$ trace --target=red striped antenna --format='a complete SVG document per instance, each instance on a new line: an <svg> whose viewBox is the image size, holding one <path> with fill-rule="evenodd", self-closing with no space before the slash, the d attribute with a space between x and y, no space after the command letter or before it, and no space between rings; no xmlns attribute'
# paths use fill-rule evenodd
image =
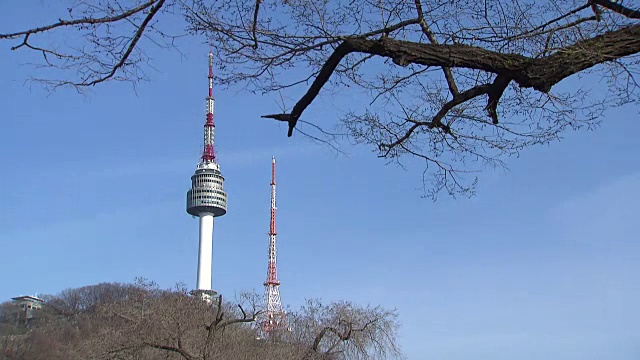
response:
<svg viewBox="0 0 640 360"><path fill-rule="evenodd" d="M258 321L259 331L263 337L268 337L274 331L287 329L287 323L286 316L281 303L279 288L280 284L277 273L276 226L276 182L275 178L276 168L276 164L275 157L272 158L271 179L271 194L269 244L267 280L264 283L265 289L263 303L263 311Z"/></svg>
<svg viewBox="0 0 640 360"><path fill-rule="evenodd" d="M208 80L209 84L208 95L206 99L206 122L204 128L204 144L203 153L201 158L203 163L208 164L206 163L216 162L216 157L214 147L215 124L214 123L214 100L212 91L213 83L213 60L212 43L210 43L209 56L208 54L209 69Z"/></svg>

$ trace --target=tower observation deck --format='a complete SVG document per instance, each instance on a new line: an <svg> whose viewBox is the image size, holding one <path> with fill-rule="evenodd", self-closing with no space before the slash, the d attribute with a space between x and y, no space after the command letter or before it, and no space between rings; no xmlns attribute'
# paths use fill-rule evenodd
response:
<svg viewBox="0 0 640 360"><path fill-rule="evenodd" d="M206 101L206 121L204 127L204 146L200 161L197 165L195 172L191 177L191 188L187 193L186 210L190 215L199 217L199 247L197 281L197 290L210 294L212 287L212 253L214 217L225 215L227 211L227 194L224 190L224 180L216 156L214 148L214 138L215 126L213 117L214 111L214 98L212 93L213 77L213 54L210 47L209 58L209 91Z"/></svg>

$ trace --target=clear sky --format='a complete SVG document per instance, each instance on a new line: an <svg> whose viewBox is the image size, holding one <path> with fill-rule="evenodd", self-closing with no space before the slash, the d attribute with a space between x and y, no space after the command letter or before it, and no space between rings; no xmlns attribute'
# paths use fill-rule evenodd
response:
<svg viewBox="0 0 640 360"><path fill-rule="evenodd" d="M240 90L216 91L216 144L229 198L229 213L215 222L213 265L213 288L229 296L241 290L261 291L267 268L270 160L275 154L278 164L278 262L283 304L296 308L305 298L342 299L397 308L401 319L400 343L410 359L555 359L562 360L637 359L640 354L640 244L638 237L640 190L640 125L637 108L611 109L599 130L566 133L564 141L524 151L519 158L509 159L510 172L487 170L481 174L478 195L471 199L442 197L436 202L421 198L421 164L409 161L407 170L387 164L366 148L345 146L346 156L297 136L286 138L286 127L258 116L279 111L279 97L251 95ZM107 84L93 88L86 96L65 89L51 94L23 82L29 76L28 55L9 51L10 42L0 44L0 300L23 294L56 293L64 289L103 282L129 282L141 275L167 287L181 281L195 287L199 223L185 212L185 195L199 155L204 120L208 48L197 38L183 42L184 56L152 49L151 82L139 85L136 95L127 84ZM309 110L306 120L329 124L345 109L327 97ZM0 31L17 29L20 9L10 6L0 13ZM41 1L34 1L33 21L46 18ZM368 99L347 99L355 106L366 104Z"/></svg>

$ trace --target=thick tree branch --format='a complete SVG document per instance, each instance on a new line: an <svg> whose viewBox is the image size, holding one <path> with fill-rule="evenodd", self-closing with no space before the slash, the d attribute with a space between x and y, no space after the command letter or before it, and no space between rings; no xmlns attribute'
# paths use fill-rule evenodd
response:
<svg viewBox="0 0 640 360"><path fill-rule="evenodd" d="M240 304L237 305L240 310L242 314L242 318L236 318L232 319L224 320L224 313L222 309L222 295L218 295L217 300L216 309L213 321L209 325L205 327L207 331L207 339L205 343L205 353L209 352L208 351L209 345L213 336L216 331L221 330L230 325L238 323L247 323L255 321L256 314L254 313L249 315Z"/></svg>
<svg viewBox="0 0 640 360"><path fill-rule="evenodd" d="M227 326L238 323L247 323L255 321L255 314L251 314L251 316L248 316L247 314L240 304L236 305L238 306L242 313L243 317L241 318L229 319L219 324L219 328L221 329Z"/></svg>
<svg viewBox="0 0 640 360"><path fill-rule="evenodd" d="M597 0L591 0L592 4L596 4L613 11L629 18L640 19L640 11L631 9L621 5L621 1Z"/></svg>
<svg viewBox="0 0 640 360"><path fill-rule="evenodd" d="M374 40L357 37L345 38L323 65L318 75L308 90L295 105L291 113L267 115L262 117L289 122L289 137L303 111L309 106L329 79L342 59L353 52L375 55L392 59L396 64L403 66L414 64L429 66L455 67L486 71L498 75L493 86L487 109L495 124L497 120L497 103L508 83L513 80L522 87L531 88L546 93L557 83L567 77L596 65L640 52L640 25L632 25L605 34L577 42L558 51L551 55L540 58L533 58L515 54L502 53L473 46L458 44L449 45L435 44L428 44L385 38Z"/></svg>
<svg viewBox="0 0 640 360"><path fill-rule="evenodd" d="M415 4L419 20L420 18L419 24L423 32L427 37L432 44L437 44L439 43L436 37L427 24L424 15L421 3L421 0L415 0ZM450 67L442 67L442 68L447 84L449 88L450 92L453 96L458 95L459 91L454 79L453 74Z"/></svg>
<svg viewBox="0 0 640 360"><path fill-rule="evenodd" d="M324 327L316 336L312 345L311 350L314 352L318 352L320 344L328 332L332 333L337 336L339 340L338 343L350 340L352 337L354 332L362 332L369 326L377 321L379 319L371 319L360 328L356 329L353 328L353 324L349 322L345 322L347 329L341 332L334 327L330 326ZM331 351L337 345L335 344L330 347L328 351Z"/></svg>
<svg viewBox="0 0 640 360"><path fill-rule="evenodd" d="M285 121L289 123L288 137L292 136L293 130L302 113L311 103L319 93L322 88L327 82L343 58L350 53L354 51L349 42L344 41L337 47L322 67L316 78L306 93L295 105L290 113L266 115L262 116L264 118L271 118L281 121Z"/></svg>
<svg viewBox="0 0 640 360"><path fill-rule="evenodd" d="M499 74L489 88L488 95L488 103L485 109L487 110L489 115L491 118L494 125L498 124L498 120L497 107L499 101L506 88L511 80L509 77L501 74Z"/></svg>
<svg viewBox="0 0 640 360"><path fill-rule="evenodd" d="M352 47L351 51L377 55L393 59L400 64L416 64L430 66L445 66L481 70L511 78L522 87L532 88L542 92L548 92L552 86L567 77L601 63L640 52L640 25L633 25L581 41L561 49L551 55L537 59L516 54L508 54L467 45L457 44L449 45L427 44L389 39L377 41L355 38L345 39Z"/></svg>
<svg viewBox="0 0 640 360"><path fill-rule="evenodd" d="M254 49L257 49L258 47L257 29L258 23L258 18L260 5L262 1L263 0L256 0L255 3L254 15L253 16L252 34L254 42Z"/></svg>
<svg viewBox="0 0 640 360"><path fill-rule="evenodd" d="M322 66L316 78L306 93L296 104L290 113L273 114L261 116L264 118L270 118L275 120L288 122L289 127L288 132L288 137L291 137L296 124L304 110L309 106L317 96L322 88L328 81L344 57L353 51L348 41L342 41ZM419 23L419 19L416 18L400 22L382 29L365 33L359 36L361 38L367 38L375 35L384 34L388 34L399 29L401 29L409 25Z"/></svg>

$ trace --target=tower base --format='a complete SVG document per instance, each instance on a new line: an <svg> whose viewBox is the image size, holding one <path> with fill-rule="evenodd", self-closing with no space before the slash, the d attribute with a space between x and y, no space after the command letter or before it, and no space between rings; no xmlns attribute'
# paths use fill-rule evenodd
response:
<svg viewBox="0 0 640 360"><path fill-rule="evenodd" d="M193 290L189 293L193 296L201 299L209 304L212 304L214 299L216 298L218 294L216 291L212 290Z"/></svg>

